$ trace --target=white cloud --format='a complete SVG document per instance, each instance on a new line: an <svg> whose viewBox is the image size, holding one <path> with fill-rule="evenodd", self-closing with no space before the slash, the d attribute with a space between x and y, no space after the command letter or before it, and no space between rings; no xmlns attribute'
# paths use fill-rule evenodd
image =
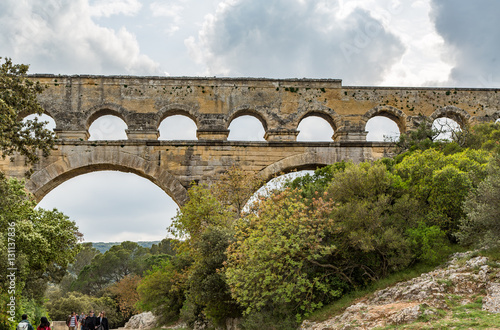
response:
<svg viewBox="0 0 500 330"><path fill-rule="evenodd" d="M98 26L91 18L91 8L86 0L57 1L53 0L41 0L26 2L9 0L0 4L0 27L2 31L0 38L0 54L14 58L16 62L28 63L32 65L29 72L65 74L131 74L140 75L155 74L160 66L148 57L140 52L139 45L135 37L123 27L118 31Z"/></svg>
<svg viewBox="0 0 500 330"><path fill-rule="evenodd" d="M356 8L341 19L337 15L339 5L337 0L310 2L294 0L277 0L272 2L261 0L227 0L220 4L215 14L206 16L205 22L196 39L192 37L184 40L194 61L203 62L207 67L207 75L274 77L308 77L341 78L348 84L375 84L381 81L384 75L403 54L404 48L399 39L385 29L381 22L372 17L367 10Z"/></svg>
<svg viewBox="0 0 500 330"><path fill-rule="evenodd" d="M150 9L153 17L163 17L170 18L171 22L168 26L164 31L166 34L170 36L180 29L180 25L182 21L182 17L181 14L184 9L184 6L174 3L170 3L154 2L150 4Z"/></svg>
<svg viewBox="0 0 500 330"><path fill-rule="evenodd" d="M108 17L112 15L118 15L120 14L132 16L138 13L142 6L139 0L100 0L92 2L90 8L90 12L91 16L102 17L100 16Z"/></svg>

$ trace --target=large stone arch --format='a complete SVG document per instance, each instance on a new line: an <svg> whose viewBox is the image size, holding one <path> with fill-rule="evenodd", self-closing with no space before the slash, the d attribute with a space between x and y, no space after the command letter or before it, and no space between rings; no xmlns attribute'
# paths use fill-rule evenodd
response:
<svg viewBox="0 0 500 330"><path fill-rule="evenodd" d="M149 180L155 184L168 194L178 205L184 204L188 198L186 188L171 174L166 170L160 167L155 161L146 159L129 153L123 152L119 146L100 149L91 149L86 152L77 152L69 154L36 170L29 179L26 184L26 188L34 195L36 200L39 201L50 191L62 183L76 176L97 171L108 170L113 170L134 173Z"/></svg>
<svg viewBox="0 0 500 330"><path fill-rule="evenodd" d="M407 117L405 113L401 110L394 107L385 105L380 105L382 106L377 106L371 109L363 115L362 119L362 123L363 127L366 127L367 121L376 116L382 116L390 119L394 121L397 125L401 134L405 133L407 129Z"/></svg>
<svg viewBox="0 0 500 330"><path fill-rule="evenodd" d="M129 116L129 111L123 107L119 105L111 103L103 103L94 106L85 111L86 114L85 119L85 129L88 130L92 123L97 119L102 116L109 115L113 115L118 117L124 121L129 128L131 125L128 118Z"/></svg>
<svg viewBox="0 0 500 330"><path fill-rule="evenodd" d="M436 120L436 119L445 117L453 120L457 122L462 129L469 124L471 117L469 113L462 109L454 106L445 106L434 111L430 117L432 121Z"/></svg>
<svg viewBox="0 0 500 330"><path fill-rule="evenodd" d="M269 126L268 127L268 123L271 121L270 120L266 115L264 111L258 111L247 105L242 105L244 106L237 107L231 110L228 116L225 129L228 129L232 121L237 118L246 115L254 117L260 121L265 131L267 131Z"/></svg>
<svg viewBox="0 0 500 330"><path fill-rule="evenodd" d="M193 108L183 104L175 104L170 104L166 106L160 108L157 114L156 121L156 128L158 128L161 123L165 118L176 115L182 115L187 117L194 121L198 129L200 120L198 111L194 110Z"/></svg>
<svg viewBox="0 0 500 330"><path fill-rule="evenodd" d="M311 152L301 154L288 157L283 159L268 166L261 170L258 174L261 179L267 182L277 176L289 173L295 170L314 170L317 168L332 164L341 160L339 156L336 152L321 153Z"/></svg>

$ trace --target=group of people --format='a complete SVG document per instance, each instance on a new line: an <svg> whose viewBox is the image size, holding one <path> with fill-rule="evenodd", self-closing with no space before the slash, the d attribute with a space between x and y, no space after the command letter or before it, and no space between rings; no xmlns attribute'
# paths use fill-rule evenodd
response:
<svg viewBox="0 0 500 330"><path fill-rule="evenodd" d="M109 330L109 326L107 318L105 316L105 312L101 312L97 318L91 310L87 316L83 313L79 316L74 312L67 318L66 323L68 330ZM27 318L27 314L22 314L22 320L17 326L16 330L34 330L33 326L30 323ZM37 328L37 330L51 330L50 323L46 317L41 317L40 325Z"/></svg>
<svg viewBox="0 0 500 330"><path fill-rule="evenodd" d="M74 312L67 318L66 323L69 329L70 330L109 330L109 326L107 318L105 316L105 312L102 310L98 317L95 316L93 311L90 311L88 315L83 314L78 315Z"/></svg>

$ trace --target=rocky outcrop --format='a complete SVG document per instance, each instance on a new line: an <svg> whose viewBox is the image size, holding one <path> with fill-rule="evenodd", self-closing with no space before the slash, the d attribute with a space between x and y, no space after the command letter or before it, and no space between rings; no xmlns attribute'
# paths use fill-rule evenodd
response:
<svg viewBox="0 0 500 330"><path fill-rule="evenodd" d="M450 262L444 267L422 275L409 281L399 283L389 288L377 291L369 297L361 299L355 304L349 307L340 315L321 323L315 323L306 321L302 324L301 329L315 330L324 329L369 329L377 327L410 323L422 317L433 315L449 308L448 302L451 297L462 300L459 303L463 305L477 301L478 297L482 297L483 309L495 313L500 313L500 268L488 266L488 258L479 256L473 257L473 252L453 254Z"/></svg>
<svg viewBox="0 0 500 330"><path fill-rule="evenodd" d="M131 317L129 321L125 324L125 329L150 329L155 327L157 323L156 317L150 312L143 312L145 313L138 314Z"/></svg>

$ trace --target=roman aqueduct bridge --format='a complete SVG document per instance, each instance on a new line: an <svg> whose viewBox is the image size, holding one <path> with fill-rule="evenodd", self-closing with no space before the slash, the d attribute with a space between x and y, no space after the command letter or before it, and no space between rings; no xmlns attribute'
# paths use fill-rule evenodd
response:
<svg viewBox="0 0 500 330"><path fill-rule="evenodd" d="M50 191L63 182L78 175L99 170L115 170L135 173L148 179L159 186L179 204L186 202L188 188L191 182L211 182L235 163L245 170L257 172L265 179L296 169L311 169L347 159L357 162L379 158L387 154L389 143L366 141L365 125L371 117L382 116L390 118L397 124L401 133L415 129L424 116L434 119L444 117L454 119L460 126L499 119L500 115L499 89L360 87L342 86L341 80L319 79L190 78L110 76L72 76L32 75L31 79L38 80L48 88L38 97L47 114L55 120L58 140L52 154L35 165L33 174L27 182L28 188L39 201ZM192 119L197 126L197 141L158 141L158 128L162 120L171 115L183 115ZM127 123L127 140L113 141L88 141L90 125L102 115L116 115ZM265 130L265 142L227 141L231 120L244 115L250 115L259 119ZM296 142L300 120L310 116L318 116L326 120L335 131L331 142ZM12 162L7 159L0 162L0 169L11 176L22 177L26 170L24 159L18 157Z"/></svg>

